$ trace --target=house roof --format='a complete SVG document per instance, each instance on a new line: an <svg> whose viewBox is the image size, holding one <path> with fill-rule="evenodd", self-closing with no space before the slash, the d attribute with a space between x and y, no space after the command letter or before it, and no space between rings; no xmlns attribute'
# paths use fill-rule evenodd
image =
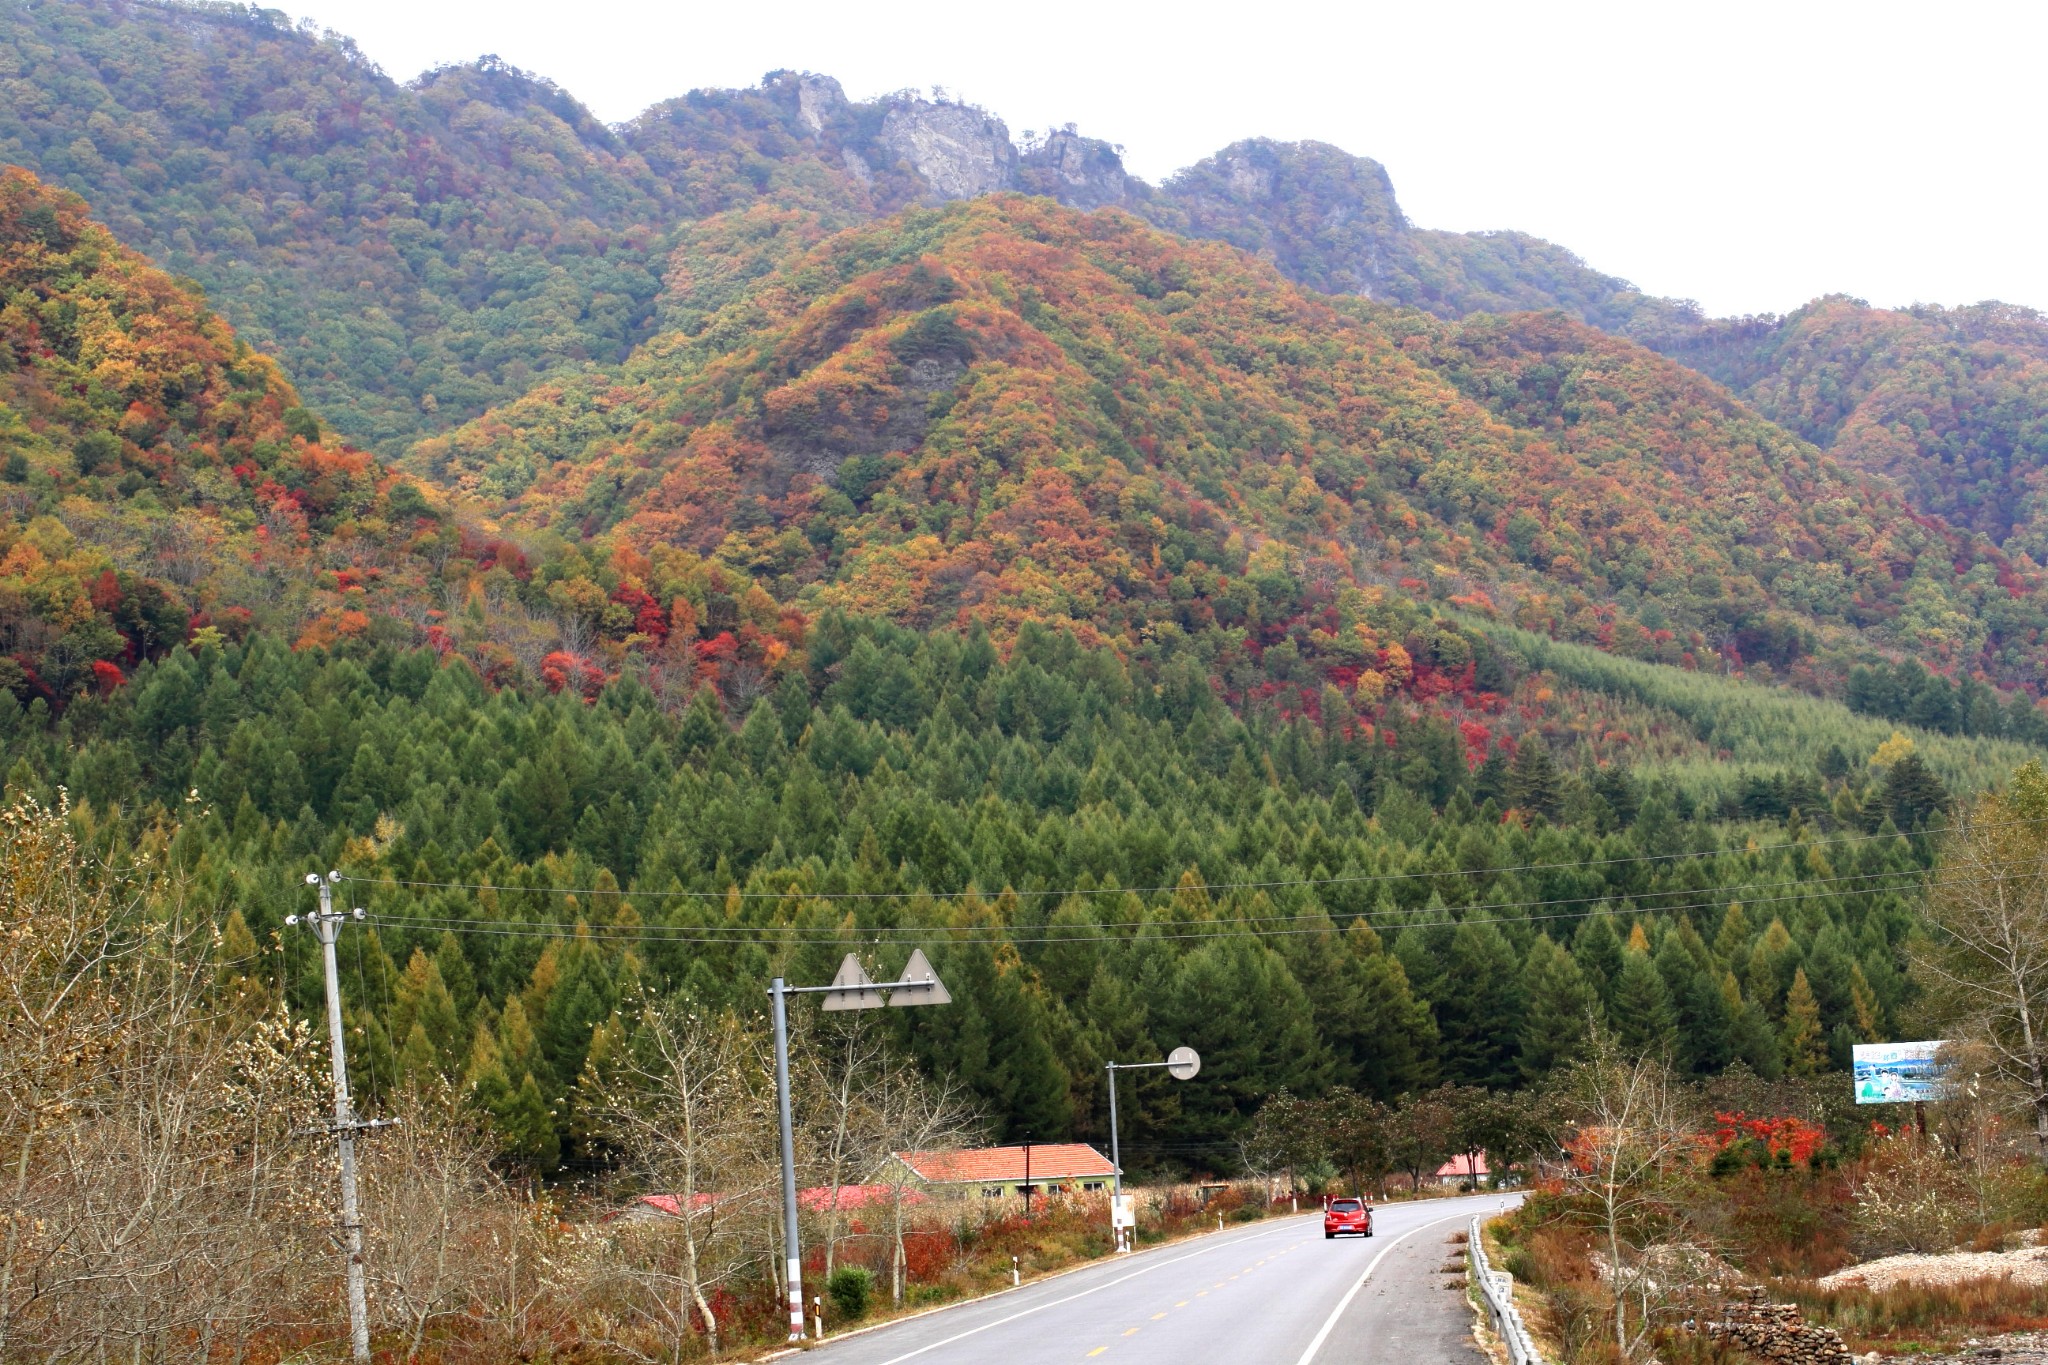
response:
<svg viewBox="0 0 2048 1365"><path fill-rule="evenodd" d="M891 1205L895 1188L887 1184L850 1184L837 1187L837 1208L842 1210ZM834 1208L834 1191L831 1186L805 1188L798 1193L799 1204L808 1211L817 1212ZM903 1201L907 1206L927 1202L927 1196L912 1188L903 1192Z"/></svg>
<svg viewBox="0 0 2048 1365"><path fill-rule="evenodd" d="M893 1197L893 1187L885 1184L855 1184L838 1187L837 1208L844 1210L890 1205ZM622 1209L613 1211L607 1218L643 1216L651 1213L679 1217L683 1209L677 1195L666 1193L638 1195ZM807 1211L820 1212L834 1207L834 1190L828 1186L804 1188L798 1192L799 1205ZM699 1193L691 1198L691 1207L696 1210L709 1209L726 1200L728 1196L716 1193ZM927 1196L915 1190L905 1190L903 1203L911 1205L927 1202Z"/></svg>
<svg viewBox="0 0 2048 1365"><path fill-rule="evenodd" d="M1482 1151L1474 1157L1462 1154L1444 1163L1435 1173L1438 1178L1484 1178L1490 1175L1486 1154Z"/></svg>
<svg viewBox="0 0 2048 1365"><path fill-rule="evenodd" d="M895 1155L923 1180L935 1184L1024 1181L1027 1170L1027 1147L1023 1145L930 1152L900 1152ZM1113 1176L1117 1169L1102 1153L1085 1143L1031 1144L1028 1149L1028 1171L1031 1182Z"/></svg>
<svg viewBox="0 0 2048 1365"><path fill-rule="evenodd" d="M681 1216L682 1208L679 1198L674 1194L657 1193L637 1196L622 1208L605 1214L606 1221L623 1217L628 1218L658 1214L676 1217ZM721 1196L711 1193L698 1193L690 1199L692 1209L707 1209L721 1201Z"/></svg>

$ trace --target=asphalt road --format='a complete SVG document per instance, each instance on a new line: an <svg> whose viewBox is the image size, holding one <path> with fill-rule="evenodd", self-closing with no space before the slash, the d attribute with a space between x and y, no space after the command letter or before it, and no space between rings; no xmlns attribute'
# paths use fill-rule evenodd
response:
<svg viewBox="0 0 2048 1365"><path fill-rule="evenodd" d="M1470 1320L1460 1271L1442 1271L1463 1252L1446 1244L1476 1212L1501 1208L1514 1198L1495 1194L1379 1207L1374 1238L1323 1239L1319 1212L1263 1222L1114 1259L1063 1276L816 1348L805 1358L820 1365L959 1365L995 1361L1007 1365L1188 1365L1197 1362L1271 1362L1276 1365L1354 1365L1358 1362L1476 1365L1484 1359L1467 1342Z"/></svg>

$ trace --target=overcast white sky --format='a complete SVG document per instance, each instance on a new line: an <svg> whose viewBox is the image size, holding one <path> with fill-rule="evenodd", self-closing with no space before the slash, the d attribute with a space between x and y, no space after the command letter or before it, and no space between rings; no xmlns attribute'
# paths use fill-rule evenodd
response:
<svg viewBox="0 0 2048 1365"><path fill-rule="evenodd" d="M2048 307L2043 53L2048 51L2048 4L1951 0L1913 4L1642 0L1631 3L1305 3L1051 4L1001 8L951 0L713 4L686 0L280 0L290 11L352 36L394 78L489 52L556 81L612 123L693 87L745 85L782 66L834 74L854 98L936 84L1005 118L1013 133L1067 123L1125 146L1128 166L1152 181L1243 136L1319 139L1384 162L1412 221L1452 229L1516 228L1545 236L1654 293L1696 298L1715 314L1785 311L1822 292L1849 292L1882 305L2000 299Z"/></svg>

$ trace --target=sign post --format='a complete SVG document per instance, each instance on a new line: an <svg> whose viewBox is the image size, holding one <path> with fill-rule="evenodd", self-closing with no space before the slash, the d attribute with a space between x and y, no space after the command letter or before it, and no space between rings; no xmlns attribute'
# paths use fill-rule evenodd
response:
<svg viewBox="0 0 2048 1365"><path fill-rule="evenodd" d="M1121 1064L1113 1060L1106 1063L1109 1086L1109 1104L1111 1127L1113 1182L1111 1221L1117 1251L1130 1251L1135 1219L1131 1199L1121 1192L1121 1168L1117 1106L1117 1072L1121 1070L1165 1068L1177 1080L1188 1080L1198 1074L1201 1064L1199 1055L1191 1048L1183 1046L1174 1049L1165 1061L1137 1064Z"/></svg>
<svg viewBox="0 0 2048 1365"><path fill-rule="evenodd" d="M801 1279L801 1259L794 1161L785 997L792 994L824 994L822 1008L828 1011L947 1004L952 998L920 949L914 950L900 980L876 984L871 980L855 954L847 953L831 985L792 988L779 975L771 980L769 989L772 1005L777 1099L781 1149L783 1213L790 1342L802 1342L806 1331Z"/></svg>

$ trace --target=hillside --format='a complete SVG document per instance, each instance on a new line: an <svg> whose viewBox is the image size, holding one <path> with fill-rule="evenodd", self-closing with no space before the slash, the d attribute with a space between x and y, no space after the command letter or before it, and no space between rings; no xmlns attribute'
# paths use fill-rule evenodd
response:
<svg viewBox="0 0 2048 1365"><path fill-rule="evenodd" d="M592 691L626 659L626 640L666 631L674 609L725 640L716 659L689 656L678 681L761 668L791 625L760 588L682 553L661 553L630 576L572 546L508 544L458 514L428 489L335 438L305 406L274 360L251 349L194 293L116 242L77 198L10 169L0 173L0 505L0 686L31 711L31 727L117 693L135 669L186 645L201 650L258 638L312 651L427 645L442 659L460 658L490 682ZM564 615L563 593L592 588L591 574L608 580L592 610Z"/></svg>
<svg viewBox="0 0 2048 1365"><path fill-rule="evenodd" d="M511 525L687 546L771 583L778 595L918 623L1044 619L1130 641L1159 628L1242 627L1256 649L1290 638L1316 668L1366 668L1349 628L1317 620L1317 602L1374 585L1496 612L1523 624L1646 658L1788 672L1886 645L2015 681L2036 671L2042 596L2037 576L1773 426L1710 383L1648 350L1553 314L1442 323L1419 313L1335 302L1286 284L1271 267L1228 248L1178 241L1130 219L1001 196L906 214L816 242L816 225L743 214L705 228L679 255L682 329L661 334L619 369L553 384L413 453L422 476L498 502ZM787 241L753 270L706 283L692 262L732 257L704 237Z"/></svg>
<svg viewBox="0 0 2048 1365"><path fill-rule="evenodd" d="M2048 561L2048 509L2044 509L2042 479L2048 464L2048 322L2032 310L1994 304L1954 309L1884 310L1842 297L1828 297L1783 318L1718 322L1656 343L1667 353L1732 387L1762 413L1855 466L1881 472L1897 480L1917 508L1973 530L2038 563Z"/></svg>
<svg viewBox="0 0 2048 1365"><path fill-rule="evenodd" d="M0 8L0 64L10 95L0 106L0 157L83 194L122 240L167 268L200 281L213 302L257 345L280 356L314 403L352 439L390 453L415 434L521 393L535 374L593 359L616 360L642 334L656 289L660 237L678 213L675 196L605 127L562 92L490 62L436 73L407 88L383 76L346 40L293 29L279 13L231 7L33 1Z"/></svg>
<svg viewBox="0 0 2048 1365"><path fill-rule="evenodd" d="M137 663L161 656L190 637L238 638L258 625L314 638L370 628L363 608L382 595L379 581L418 527L435 521L418 488L326 434L270 358L251 351L194 295L114 241L74 196L43 187L22 171L0 171L0 483L8 515L0 531L0 681L19 698L60 705L80 690L111 691Z"/></svg>

